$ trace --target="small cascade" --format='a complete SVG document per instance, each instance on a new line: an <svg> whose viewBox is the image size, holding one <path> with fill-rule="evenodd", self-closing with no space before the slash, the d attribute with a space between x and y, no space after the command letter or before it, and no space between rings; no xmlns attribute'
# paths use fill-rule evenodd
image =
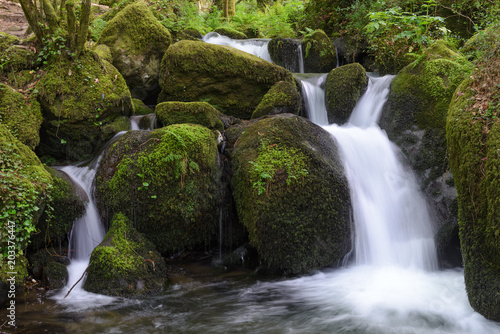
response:
<svg viewBox="0 0 500 334"><path fill-rule="evenodd" d="M244 40L232 39L226 36L221 35L215 32L211 32L203 36L202 40L207 43L228 46L254 55L267 61L272 63L271 57L268 51L267 46L270 40L271 39L248 39Z"/></svg>
<svg viewBox="0 0 500 334"><path fill-rule="evenodd" d="M304 61L302 48L302 44L299 44L297 50L298 55L299 73L304 73Z"/></svg>
<svg viewBox="0 0 500 334"><path fill-rule="evenodd" d="M131 130L151 130L155 128L156 126L156 115L153 113L149 114L143 115L130 116L131 125Z"/></svg>
<svg viewBox="0 0 500 334"><path fill-rule="evenodd" d="M312 75L304 76L296 75L296 77L300 79L302 84L302 91L305 102L306 108L308 114L308 118L313 122L319 125L328 125L328 120L325 100L325 96L324 85L326 78L327 74L318 74L316 75Z"/></svg>

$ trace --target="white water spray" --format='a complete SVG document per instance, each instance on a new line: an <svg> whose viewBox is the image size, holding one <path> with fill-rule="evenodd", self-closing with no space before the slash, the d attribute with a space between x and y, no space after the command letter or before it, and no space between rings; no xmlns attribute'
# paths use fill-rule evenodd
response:
<svg viewBox="0 0 500 334"><path fill-rule="evenodd" d="M254 55L267 61L272 63L271 57L268 51L267 46L270 40L271 39L243 39L245 40L232 39L226 36L221 35L215 32L211 32L203 36L202 40L207 43L228 46Z"/></svg>
<svg viewBox="0 0 500 334"><path fill-rule="evenodd" d="M325 97L325 92L323 88L326 78L327 74L321 74L313 76L305 77L301 79L303 96L308 114L309 119L313 122L319 125L328 125L328 121L326 108ZM302 76L295 75L300 78Z"/></svg>

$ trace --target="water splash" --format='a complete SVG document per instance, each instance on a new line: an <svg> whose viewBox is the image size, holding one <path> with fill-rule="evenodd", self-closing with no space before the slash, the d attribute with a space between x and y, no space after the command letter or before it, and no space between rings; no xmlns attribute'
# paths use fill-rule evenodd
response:
<svg viewBox="0 0 500 334"><path fill-rule="evenodd" d="M211 32L203 36L202 40L207 43L228 46L254 55L267 61L272 63L272 60L267 48L270 39L243 39L245 40L232 39L226 36L221 35L215 32Z"/></svg>

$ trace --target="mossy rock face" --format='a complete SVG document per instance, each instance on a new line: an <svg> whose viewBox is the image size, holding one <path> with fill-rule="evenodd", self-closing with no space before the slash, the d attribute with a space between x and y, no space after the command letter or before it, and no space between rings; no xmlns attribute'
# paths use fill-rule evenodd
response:
<svg viewBox="0 0 500 334"><path fill-rule="evenodd" d="M305 73L325 73L329 72L336 67L337 61L335 47L329 37L321 30L317 30L302 40L302 47L304 59L304 69Z"/></svg>
<svg viewBox="0 0 500 334"><path fill-rule="evenodd" d="M146 115L154 113L154 110L149 107L145 104L141 100L133 98L132 101L132 102L134 106L134 115Z"/></svg>
<svg viewBox="0 0 500 334"><path fill-rule="evenodd" d="M86 291L113 296L128 297L158 294L162 291L166 281L166 265L164 260L151 242L147 240L145 236L132 227L130 220L124 214L115 214L110 229L100 244L93 250L87 272L87 278L83 287Z"/></svg>
<svg viewBox="0 0 500 334"><path fill-rule="evenodd" d="M219 118L219 111L206 102L164 102L157 105L155 109L155 113L158 120L162 122L164 126L187 123L202 125L210 129L222 131L224 130L224 125Z"/></svg>
<svg viewBox="0 0 500 334"><path fill-rule="evenodd" d="M364 69L359 63L353 63L336 68L327 74L326 85L326 104L328 120L330 124L335 123L340 125L346 122L349 118L351 113L360 97L365 93L368 83L368 78Z"/></svg>
<svg viewBox="0 0 500 334"><path fill-rule="evenodd" d="M479 31L467 41L461 50L462 53L468 57L469 60L476 60L481 58L489 54L496 49L492 46L500 40L500 22L492 24L487 28L483 30Z"/></svg>
<svg viewBox="0 0 500 334"><path fill-rule="evenodd" d="M14 89L6 85L0 83L0 123L6 126L14 136L24 144L33 149L37 146L40 140L39 132L43 119L40 105L33 97L26 101L23 95Z"/></svg>
<svg viewBox="0 0 500 334"><path fill-rule="evenodd" d="M58 249L60 244L66 246L68 242L68 238L73 226L73 222L84 214L85 210L85 206L89 199L84 196L84 191L72 183L70 178L64 173L46 166L47 171L51 174L53 181L51 191L50 189L51 200L50 204L53 209L50 219L45 211L37 223L37 228L40 232L34 235L31 239L31 248L36 249L42 248L47 249L51 248Z"/></svg>
<svg viewBox="0 0 500 334"><path fill-rule="evenodd" d="M62 288L67 284L68 280L68 272L67 267L63 264L56 262L51 262L44 268L43 273L43 284L50 286L51 289L58 289Z"/></svg>
<svg viewBox="0 0 500 334"><path fill-rule="evenodd" d="M106 126L111 124L120 116L128 116L132 114L133 108L130 93L124 79L115 67L104 60L95 60L91 55L84 55L75 61L61 60L56 65L48 68L36 85L39 92L38 99L42 107L44 118L41 131L41 141L36 152L41 156L48 155L58 159L64 159L75 161L91 158L103 144L114 135L113 130L125 130L130 127L120 129L116 127L112 130Z"/></svg>
<svg viewBox="0 0 500 334"><path fill-rule="evenodd" d="M168 30L157 20L144 2L138 1L126 7L107 23L100 36L97 44L105 44L111 49L112 63L122 74L131 90L132 97L151 103L155 102L160 91L158 83L158 76L161 60L165 52L171 44L171 36Z"/></svg>
<svg viewBox="0 0 500 334"><path fill-rule="evenodd" d="M337 264L350 249L350 199L348 186L335 142L330 135L320 127L299 116L284 114L261 119L246 126L229 128L226 133L230 141L235 143L231 153L234 175L232 181L236 206L240 220L248 230L251 244L256 247L263 265L271 270L291 274L306 273L312 270Z"/></svg>
<svg viewBox="0 0 500 334"><path fill-rule="evenodd" d="M207 128L199 125L177 124L148 132L142 131L130 131L105 151L96 175L96 193L101 216L108 221L114 213L121 212L134 221L134 226L150 240L154 243L162 254L169 255L184 249L202 249L210 244L216 234L219 219L220 187L220 169L218 165L218 153L215 134Z"/></svg>
<svg viewBox="0 0 500 334"><path fill-rule="evenodd" d="M440 224L446 224L457 219L453 204L456 198L456 194L449 170L446 147L446 131L445 126L448 109L453 93L457 87L470 73L471 65L464 57L450 49L443 43L439 42L434 44L425 51L423 58L405 67L392 81L390 94L383 110L380 123L381 127L387 131L389 138L399 146L411 166L415 171L425 193L431 201L437 216L436 222Z"/></svg>
<svg viewBox="0 0 500 334"><path fill-rule="evenodd" d="M43 208L46 202L48 193L53 180L33 151L14 137L4 125L0 124L0 208L1 246L2 250L8 246L6 242L10 239L7 234L9 221L13 221L17 225L30 221L35 224L41 211L35 208ZM7 272L17 272L16 281L22 282L27 275L27 260L21 255L16 258L16 270L12 270L6 263L2 263L0 274L0 280L4 281L8 276ZM15 235L22 241L16 240L18 244L22 242L21 247L26 248L27 244L26 234L20 235Z"/></svg>
<svg viewBox="0 0 500 334"><path fill-rule="evenodd" d="M225 114L245 119L250 119L252 113L268 90L276 83L280 81L295 82L292 73L281 67L249 54L229 47L194 41L181 41L172 45L167 51L162 61L160 76L160 85L162 89L158 102L173 101L189 102L202 101L209 103Z"/></svg>
<svg viewBox="0 0 500 334"><path fill-rule="evenodd" d="M446 126L449 157L458 195L458 217L460 238L464 264L465 283L469 302L476 311L491 320L500 321L500 179L499 175L500 157L500 126L498 122L499 112L500 92L498 88L500 84L500 41L490 46L491 50L485 58L480 59L471 77L466 79L456 90L451 100Z"/></svg>
<svg viewBox="0 0 500 334"><path fill-rule="evenodd" d="M0 74L18 73L23 70L31 69L35 58L35 56L31 49L26 46L24 42L20 40L15 36L4 32L0 32L0 65L4 65L0 69Z"/></svg>
<svg viewBox="0 0 500 334"><path fill-rule="evenodd" d="M214 31L221 35L227 36L228 37L232 39L247 39L248 37L242 32L238 31L238 30L227 27L219 27L214 30Z"/></svg>
<svg viewBox="0 0 500 334"><path fill-rule="evenodd" d="M299 59L299 55L298 48L301 43L300 39L282 38L278 37L271 40L268 44L268 51L270 55L273 62L278 65L284 67L294 73L300 73ZM303 58L303 52L302 55Z"/></svg>
<svg viewBox="0 0 500 334"><path fill-rule="evenodd" d="M273 115L283 113L289 113L299 115L302 105L302 98L295 85L289 82L283 82L283 81L275 84L263 98L255 110L252 115L252 119L267 115Z"/></svg>
<svg viewBox="0 0 500 334"><path fill-rule="evenodd" d="M111 52L111 50L107 45L103 44L98 44L93 50L94 54L95 53L101 58L111 63L113 62L113 58Z"/></svg>

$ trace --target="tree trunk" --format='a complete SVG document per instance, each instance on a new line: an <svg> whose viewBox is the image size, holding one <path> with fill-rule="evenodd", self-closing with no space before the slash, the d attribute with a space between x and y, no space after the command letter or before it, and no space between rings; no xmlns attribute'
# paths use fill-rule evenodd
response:
<svg viewBox="0 0 500 334"><path fill-rule="evenodd" d="M76 52L77 56L83 51L87 38L90 21L91 7L91 0L83 0L82 4L80 24L78 32L77 41Z"/></svg>

